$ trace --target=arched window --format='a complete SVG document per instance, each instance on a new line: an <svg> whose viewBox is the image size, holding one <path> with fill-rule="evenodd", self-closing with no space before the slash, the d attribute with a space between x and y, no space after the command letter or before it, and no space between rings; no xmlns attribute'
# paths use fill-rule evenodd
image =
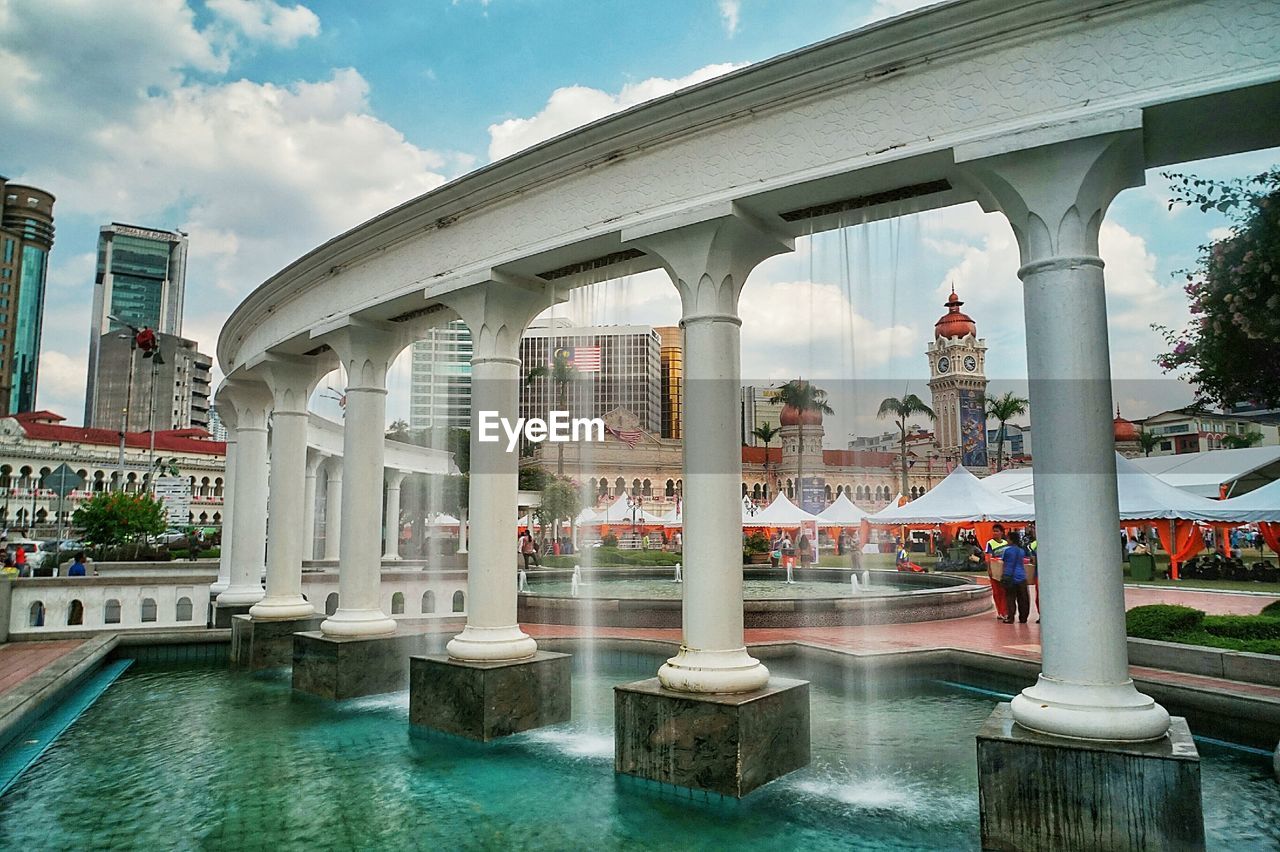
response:
<svg viewBox="0 0 1280 852"><path fill-rule="evenodd" d="M429 590L423 593L421 601L421 612L424 614L434 614L435 610L435 596L433 591Z"/></svg>
<svg viewBox="0 0 1280 852"><path fill-rule="evenodd" d="M609 493L608 483L605 478L600 477L597 495L598 498L603 497L607 497Z"/></svg>
<svg viewBox="0 0 1280 852"><path fill-rule="evenodd" d="M677 495L682 495L683 485L682 479L677 479L675 487Z"/></svg>
<svg viewBox="0 0 1280 852"><path fill-rule="evenodd" d="M652 497L652 485L650 479L644 479L642 486L642 492L643 496L648 497Z"/></svg>
<svg viewBox="0 0 1280 852"><path fill-rule="evenodd" d="M452 611L455 613L461 613L465 611L465 596L463 591L459 590L454 593L452 600Z"/></svg>
<svg viewBox="0 0 1280 852"><path fill-rule="evenodd" d="M832 500L832 493L830 485L826 485L824 488L824 495L826 502L830 503Z"/></svg>
<svg viewBox="0 0 1280 852"><path fill-rule="evenodd" d="M157 605L155 599L149 597L142 600L140 613L141 615L141 622L145 623L157 621Z"/></svg>
<svg viewBox="0 0 1280 852"><path fill-rule="evenodd" d="M84 610L82 602L76 598L70 602L68 609L67 621L66 622L68 626L75 625L83 625Z"/></svg>
<svg viewBox="0 0 1280 852"><path fill-rule="evenodd" d="M396 592L392 595L391 602L391 614L403 614L404 612L405 600L403 592Z"/></svg>
<svg viewBox="0 0 1280 852"><path fill-rule="evenodd" d="M621 495L625 490L625 481L622 477L618 477L615 481L615 495Z"/></svg>
<svg viewBox="0 0 1280 852"><path fill-rule="evenodd" d="M791 479L786 480L786 492L788 499L794 499L794 492L793 483Z"/></svg>
<svg viewBox="0 0 1280 852"><path fill-rule="evenodd" d="M325 606L325 614L331 616L335 614L338 608L339 602L339 596L337 592L332 592L326 597Z"/></svg>
<svg viewBox="0 0 1280 852"><path fill-rule="evenodd" d="M741 485L741 496L745 498L749 494L747 483L743 482Z"/></svg>
<svg viewBox="0 0 1280 852"><path fill-rule="evenodd" d="M217 477L214 482L213 496L220 499L223 495L223 478Z"/></svg>
<svg viewBox="0 0 1280 852"><path fill-rule="evenodd" d="M192 621L193 613L193 604L190 598L184 596L179 598L176 603L175 616L175 620L179 622L187 622Z"/></svg>
<svg viewBox="0 0 1280 852"><path fill-rule="evenodd" d="M838 485L836 491L836 496L838 497L844 493L845 486L841 485Z"/></svg>
<svg viewBox="0 0 1280 852"><path fill-rule="evenodd" d="M758 502L761 498L761 483L757 483L753 486L752 493L752 499Z"/></svg>
<svg viewBox="0 0 1280 852"><path fill-rule="evenodd" d="M121 623L121 607L119 599L108 599L104 605L104 616L103 620L105 624L117 624Z"/></svg>
<svg viewBox="0 0 1280 852"><path fill-rule="evenodd" d="M675 484L673 479L667 479L665 487L665 496L670 498L675 496Z"/></svg>
<svg viewBox="0 0 1280 852"><path fill-rule="evenodd" d="M37 600L30 605L29 614L29 627L40 627L44 626L45 620L45 607L42 601Z"/></svg>
<svg viewBox="0 0 1280 852"><path fill-rule="evenodd" d="M641 493L641 480L637 478L632 480L631 493L634 497Z"/></svg>

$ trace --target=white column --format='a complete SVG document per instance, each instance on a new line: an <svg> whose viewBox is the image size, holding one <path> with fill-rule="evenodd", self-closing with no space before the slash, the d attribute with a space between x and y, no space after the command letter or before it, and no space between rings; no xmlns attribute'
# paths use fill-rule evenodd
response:
<svg viewBox="0 0 1280 852"><path fill-rule="evenodd" d="M670 690L703 693L742 693L765 687L769 671L749 654L744 642L741 555L741 452L738 440L740 377L740 324L737 300L748 273L763 259L792 249L791 239L775 234L730 207L713 219L671 227L662 224L623 232L623 240L660 259L681 295L685 353L683 432L683 633L681 650L658 671L659 681Z"/></svg>
<svg viewBox="0 0 1280 852"><path fill-rule="evenodd" d="M1139 113L1113 115L1109 126L1063 128L1064 142L1051 138L1055 128L1040 129L1032 139L977 143L956 150L956 161L979 189L984 209L1003 211L1013 227L1021 253L1028 360L1029 398L1036 435L1034 461L1041 613L1042 672L1037 683L1012 700L1014 719L1024 727L1051 734L1088 739L1136 741L1159 738L1169 729L1169 713L1136 689L1128 673L1123 581L1114 544L1119 524L1103 262L1098 255L1098 232L1107 207L1118 191L1143 183L1143 155ZM1071 139L1085 131L1096 135Z"/></svg>
<svg viewBox="0 0 1280 852"><path fill-rule="evenodd" d="M227 398L236 410L236 457L233 511L234 521L234 536L230 543L232 554L230 585L216 598L220 606L254 604L263 597L261 579L264 568L267 502L267 424L272 402L270 393L262 382L250 379L236 379L228 381L229 391Z"/></svg>
<svg viewBox="0 0 1280 852"><path fill-rule="evenodd" d="M342 469L342 458L330 458L326 461L326 500L325 537L323 559L327 561L335 561L339 559L341 537Z"/></svg>
<svg viewBox="0 0 1280 852"><path fill-rule="evenodd" d="M304 537L302 555L303 560L311 560L315 558L315 543L317 519L317 487L318 469L324 458L318 451L308 448L306 461L304 495Z"/></svg>
<svg viewBox="0 0 1280 852"><path fill-rule="evenodd" d="M451 658L474 661L523 659L536 654L537 644L521 630L517 621L517 595L515 577L518 474L518 450L507 452L505 442L480 442L477 424L482 411L514 421L518 414L518 399L521 377L518 346L521 335L533 317L553 303L554 292L520 284L488 281L450 295L444 301L457 312L471 330L473 343L470 460L469 518L472 530L468 560L467 622L462 632L447 644Z"/></svg>
<svg viewBox="0 0 1280 852"><path fill-rule="evenodd" d="M217 580L210 586L210 595L214 599L229 587L230 583L232 562L231 547L233 536L234 487L236 448L234 407L227 403L223 403L218 406L219 416L227 430L227 435L222 497L223 503L221 523L219 567Z"/></svg>
<svg viewBox="0 0 1280 852"><path fill-rule="evenodd" d="M395 470L387 470L386 475L385 522L383 529L383 560L400 560L399 546L400 488L406 473Z"/></svg>
<svg viewBox="0 0 1280 852"><path fill-rule="evenodd" d="M254 620L291 619L314 615L315 609L301 594L301 566L306 525L305 514L306 445L309 397L314 385L330 368L329 363L308 359L271 356L259 368L272 393L273 411L271 428L268 514L270 519L267 555L266 596L249 610Z"/></svg>
<svg viewBox="0 0 1280 852"><path fill-rule="evenodd" d="M378 517L382 503L387 373L394 359L406 344L401 331L389 324L354 322L325 336L325 340L340 356L347 378L342 468L341 537L339 552L339 609L321 624L321 630L327 636L377 636L395 633L397 623L381 610L380 599L382 546L380 525L369 521Z"/></svg>

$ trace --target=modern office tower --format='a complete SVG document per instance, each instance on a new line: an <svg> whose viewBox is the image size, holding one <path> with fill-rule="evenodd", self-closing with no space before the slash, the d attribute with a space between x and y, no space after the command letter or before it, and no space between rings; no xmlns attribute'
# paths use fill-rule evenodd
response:
<svg viewBox="0 0 1280 852"><path fill-rule="evenodd" d="M683 358L683 329L678 326L665 326L655 328L661 342L660 356L661 360L662 437L672 439L682 438Z"/></svg>
<svg viewBox="0 0 1280 852"><path fill-rule="evenodd" d="M181 337L187 253L187 235L179 231L165 231L114 223L100 228L89 344L89 357L85 401L85 426L114 429L119 425L111 419L97 421L98 413L109 410L97 404L99 382L110 378L103 373L100 362L101 349L108 338L114 339L126 326L147 327L159 334Z"/></svg>
<svg viewBox="0 0 1280 852"><path fill-rule="evenodd" d="M741 443L746 446L762 446L762 442L752 434L758 426L767 423L776 428L781 427L781 417L783 406L778 396L779 392L777 386L743 386L740 391L741 421Z"/></svg>
<svg viewBox="0 0 1280 852"><path fill-rule="evenodd" d="M125 431L138 432L180 429L192 427L208 429L210 425L212 358L197 351L196 342L167 334L157 334L159 357L145 358L140 350L135 349L129 332L124 330L102 336L99 354L100 370L92 422L99 428L119 429L125 423Z"/></svg>
<svg viewBox="0 0 1280 852"><path fill-rule="evenodd" d="M551 367L556 351L563 350L575 372L565 397L572 417L601 417L617 408L624 408L635 414L640 429L659 437L663 428L661 338L653 327L636 325L572 327L564 319L534 324L525 333L521 342L521 370L525 375L538 366ZM559 389L551 376L544 376L526 384L521 393L520 416L545 418L560 405Z"/></svg>
<svg viewBox="0 0 1280 852"><path fill-rule="evenodd" d="M930 366L931 376L929 383L935 415L936 444L942 456L962 465L982 468L988 465L985 393L988 381L985 375L985 340L978 338L975 321L959 309L963 305L953 290L945 306L949 310L935 324L935 334L926 351Z"/></svg>
<svg viewBox="0 0 1280 852"><path fill-rule="evenodd" d="M34 187L12 183L0 176L0 417L35 410L45 288L48 268L48 255L54 240L53 208L54 196Z"/></svg>
<svg viewBox="0 0 1280 852"><path fill-rule="evenodd" d="M471 400L471 361L473 350L470 330L462 320L455 320L443 326L431 329L425 338L414 343L411 356L410 429L416 430L450 427L469 428Z"/></svg>

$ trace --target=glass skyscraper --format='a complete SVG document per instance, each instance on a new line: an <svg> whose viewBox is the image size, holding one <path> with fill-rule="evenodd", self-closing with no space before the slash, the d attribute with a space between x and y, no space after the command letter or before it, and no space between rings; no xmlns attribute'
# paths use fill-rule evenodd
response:
<svg viewBox="0 0 1280 852"><path fill-rule="evenodd" d="M89 359L85 401L85 426L110 427L117 424L102 421L101 413L121 406L99 404L101 357L104 336L120 334L128 324L137 328L148 327L160 334L181 337L187 251L187 235L179 231L165 231L115 223L100 228L89 346Z"/></svg>
<svg viewBox="0 0 1280 852"><path fill-rule="evenodd" d="M35 410L44 300L49 254L53 244L54 230L52 208L55 199L51 194L29 186L10 183L0 176L0 416Z"/></svg>

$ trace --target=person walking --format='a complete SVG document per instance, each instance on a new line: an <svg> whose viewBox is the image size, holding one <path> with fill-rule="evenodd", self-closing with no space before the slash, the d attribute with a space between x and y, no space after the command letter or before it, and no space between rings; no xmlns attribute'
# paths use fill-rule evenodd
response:
<svg viewBox="0 0 1280 852"><path fill-rule="evenodd" d="M74 556L72 563L68 569L67 576L71 577L76 576L86 576L87 573L85 561L85 555L83 551L77 551Z"/></svg>
<svg viewBox="0 0 1280 852"><path fill-rule="evenodd" d="M1003 564L1001 558L1003 551L1009 543L1005 538L1005 527L998 523L993 526L993 536L987 543L985 550L987 557L987 566L993 601L999 621L1008 621L1008 602L1005 587L1002 583L1002 573L997 573L997 565L1003 571Z"/></svg>
<svg viewBox="0 0 1280 852"><path fill-rule="evenodd" d="M521 534L520 551L523 557L524 569L528 571L531 560L535 567L541 567L538 556L536 545L531 534L527 530Z"/></svg>
<svg viewBox="0 0 1280 852"><path fill-rule="evenodd" d="M797 550L801 567L809 567L813 561L813 557L810 540L806 532L801 531L798 539L796 543L796 550Z"/></svg>
<svg viewBox="0 0 1280 852"><path fill-rule="evenodd" d="M1028 554L1022 546L1022 540L1017 532L1013 532L1001 553L1001 559L1003 566L1002 583L1005 588L1007 613L1003 623L1012 623L1016 615L1018 623L1027 623L1030 613L1030 598L1025 560Z"/></svg>

